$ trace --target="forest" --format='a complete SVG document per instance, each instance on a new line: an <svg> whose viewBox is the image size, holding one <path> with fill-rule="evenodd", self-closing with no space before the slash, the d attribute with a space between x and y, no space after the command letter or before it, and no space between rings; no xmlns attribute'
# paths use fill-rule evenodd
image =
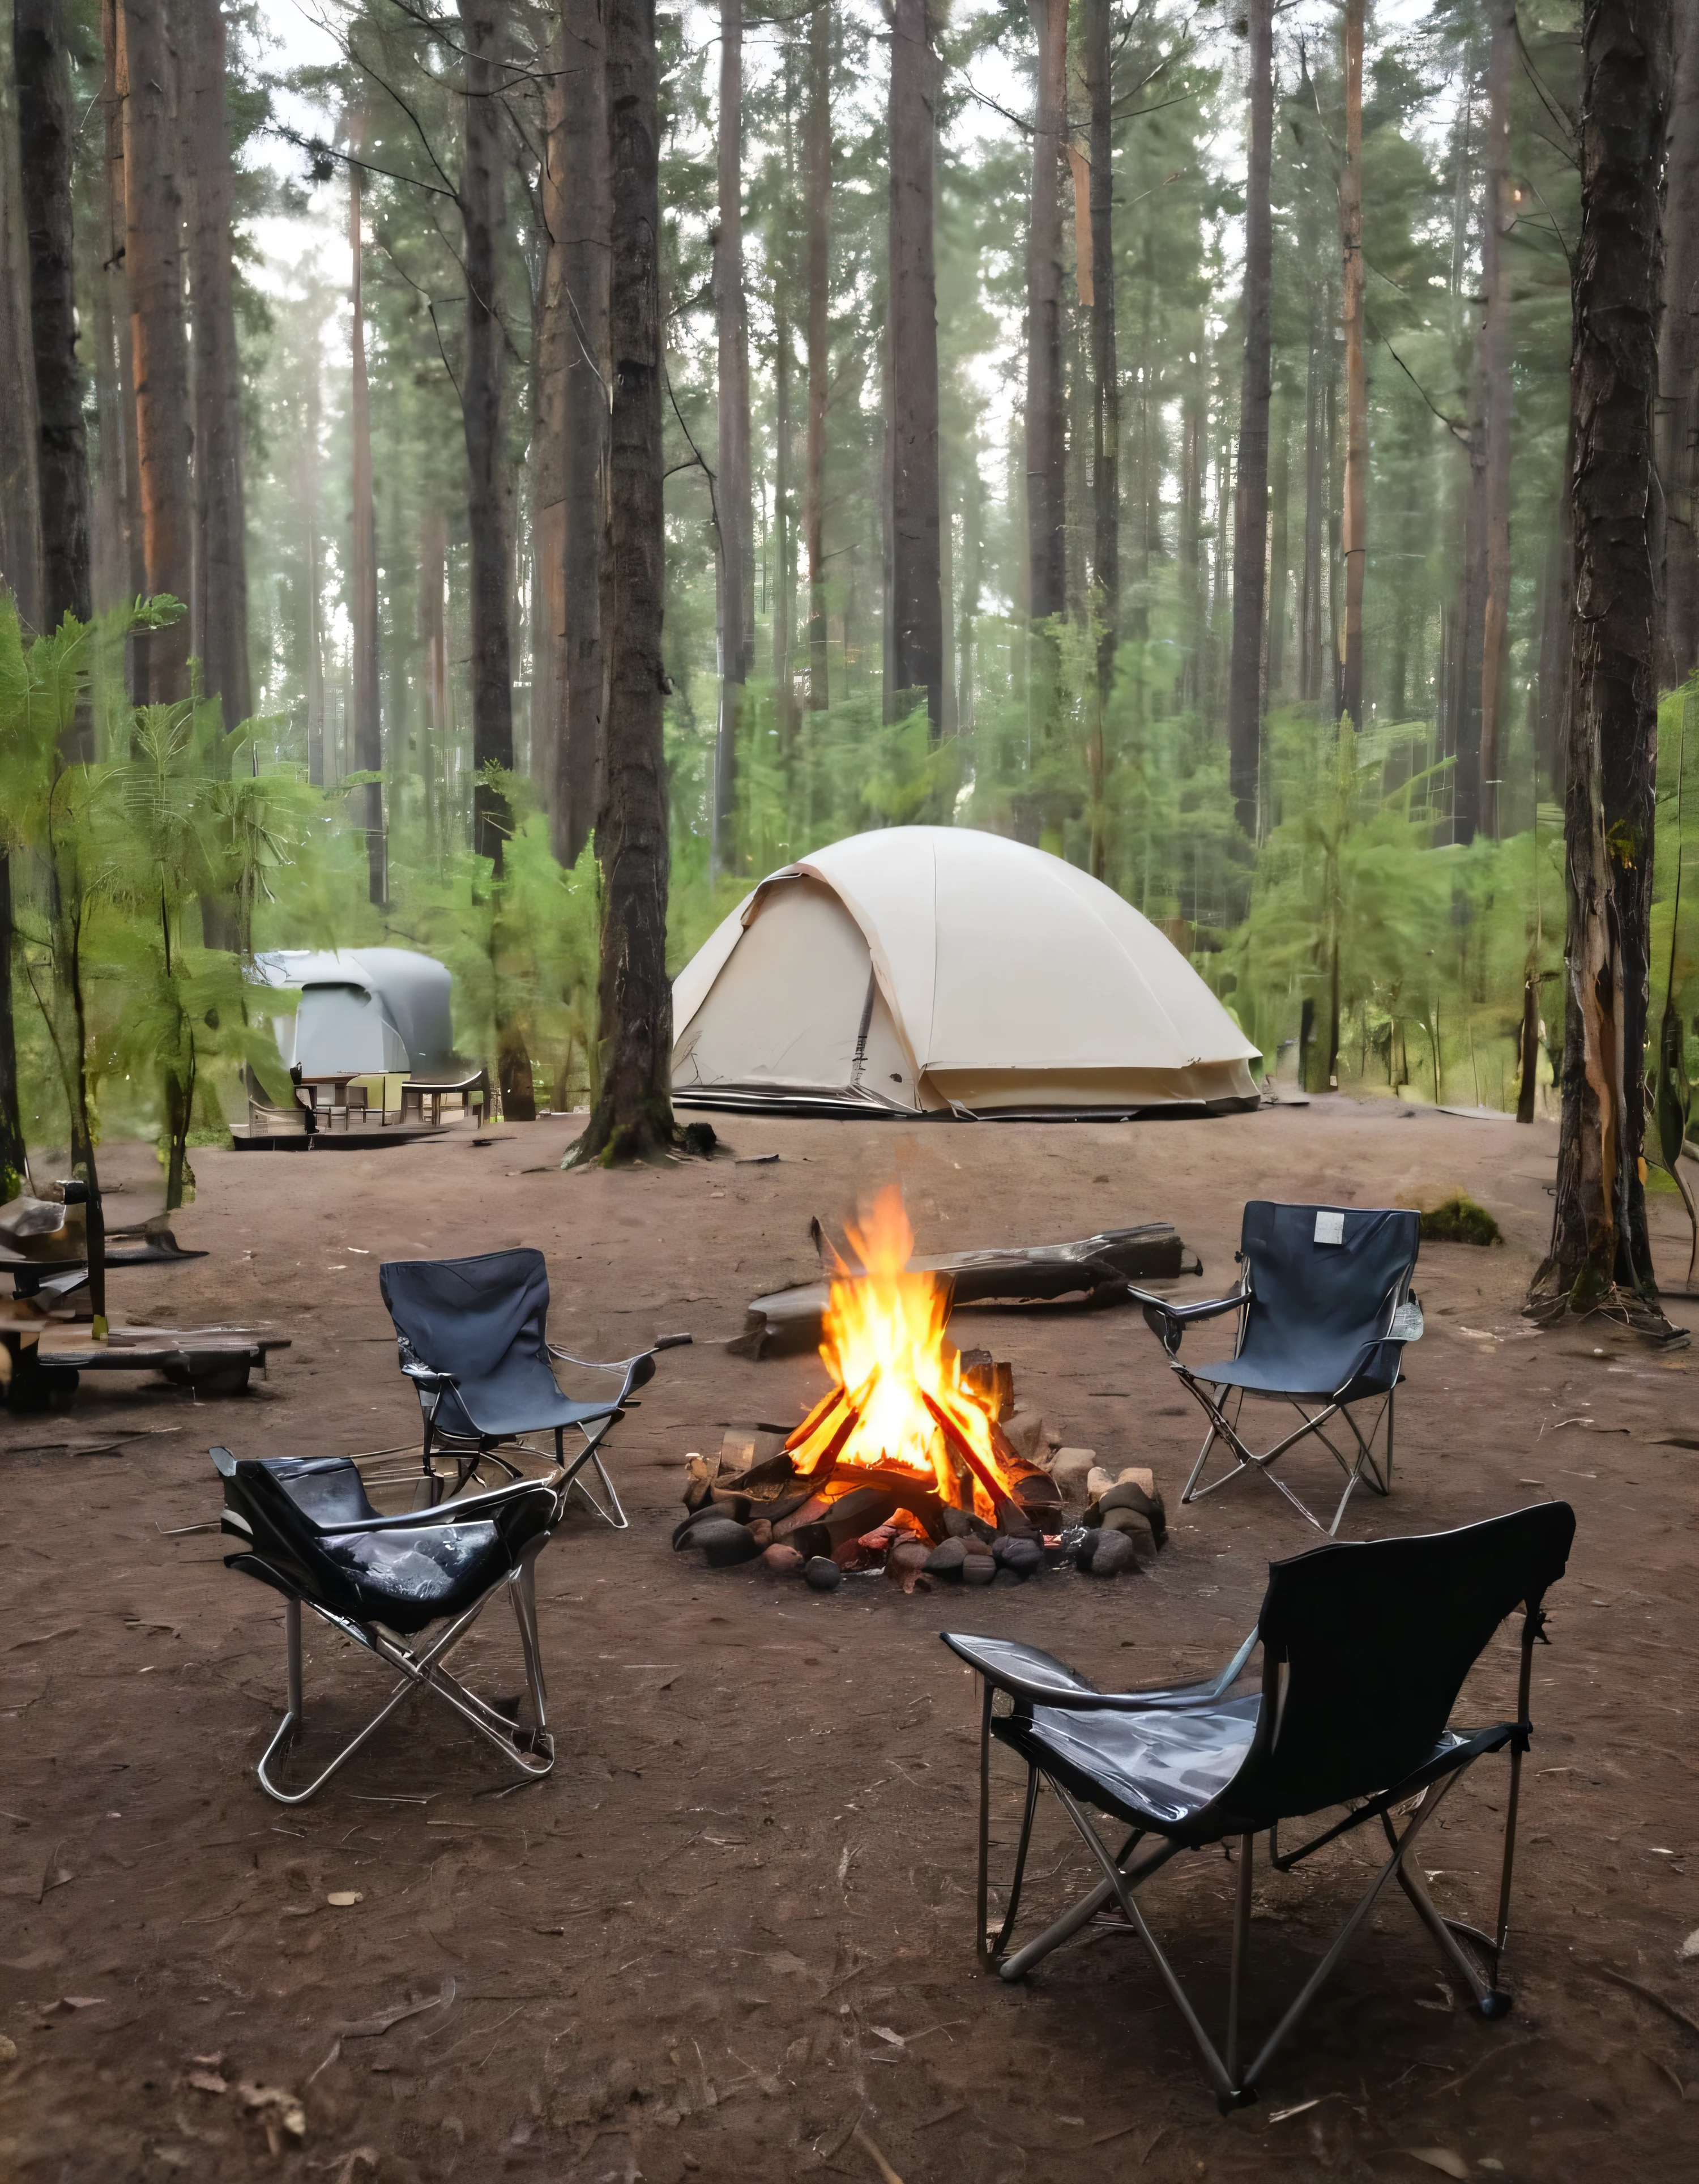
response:
<svg viewBox="0 0 1699 2184"><path fill-rule="evenodd" d="M1279 1077L1443 1104L1555 1113L1565 1069L1566 796L1574 778L1579 384L1590 102L1629 8L1493 0L1404 6L1033 0L1028 7L829 0L656 11L644 0L308 0L277 11L210 0L14 0L0 83L0 643L3 1156L157 1130L175 1203L253 1073L278 1067L245 1001L241 961L255 947L404 943L452 965L464 1050L493 1061L509 1116L603 1104L614 1078L657 1080L665 978L759 878L819 843L916 819L986 827L1053 850L1112 885L1189 955ZM1627 157L1659 231L1639 295L1653 494L1639 538L1657 604L1641 926L1656 1187L1675 1187L1699 1023L1699 968L1680 857L1699 821L1687 689L1699 657L1699 42L1678 5Z"/></svg>

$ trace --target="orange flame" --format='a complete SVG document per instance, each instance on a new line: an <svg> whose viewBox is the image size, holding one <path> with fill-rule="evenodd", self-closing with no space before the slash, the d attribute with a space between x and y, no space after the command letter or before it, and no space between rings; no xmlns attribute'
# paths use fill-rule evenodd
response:
<svg viewBox="0 0 1699 2184"><path fill-rule="evenodd" d="M940 1496L991 1520L995 1513L987 1479L1007 1494L1010 1484L997 1456L991 1414L961 1379L959 1354L944 1337L950 1299L948 1281L909 1267L914 1240L901 1192L893 1185L881 1192L863 1226L848 1228L849 1243L865 1272L838 1262L823 1318L821 1356L838 1384L790 1438L788 1445L800 1473L822 1459L853 1412L854 1425L837 1451L837 1464L897 1468L934 1480ZM972 1464L960 1462L949 1429L973 1451Z"/></svg>

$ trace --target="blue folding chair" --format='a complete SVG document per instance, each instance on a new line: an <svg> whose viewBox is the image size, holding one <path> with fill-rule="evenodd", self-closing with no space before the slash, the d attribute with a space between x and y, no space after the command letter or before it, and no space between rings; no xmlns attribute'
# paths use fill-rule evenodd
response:
<svg viewBox="0 0 1699 2184"><path fill-rule="evenodd" d="M1391 1490L1395 1398L1405 1345L1422 1337L1423 1314L1410 1286L1419 1251L1420 1215L1404 1209L1368 1210L1251 1201L1245 1207L1239 1260L1243 1268L1239 1287L1227 1296L1186 1305L1132 1287L1173 1369L1209 1420L1207 1435L1181 1498L1190 1503L1248 1471L1260 1473L1317 1529L1334 1536L1352 1494L1361 1484L1383 1496ZM1317 1518L1273 1468L1293 1446L1312 1435L1323 1443L1345 1474L1345 1486L1329 1524ZM1240 1435L1239 1421L1246 1396L1289 1403L1301 1420L1296 1428L1259 1452ZM1236 1341L1232 1357L1194 1366L1178 1356L1182 1338L1194 1323L1236 1313ZM1231 1468L1203 1485L1205 1467L1218 1440L1233 1454ZM1338 1420L1349 1429L1356 1448L1349 1451L1327 1431ZM1365 1435L1356 1414L1359 1406L1373 1412ZM1384 1456L1374 1452L1384 1425Z"/></svg>
<svg viewBox="0 0 1699 2184"><path fill-rule="evenodd" d="M459 1465L456 1494L486 1461L517 1479L520 1469L499 1454L499 1446L530 1432L553 1432L564 1490L576 1490L595 1513L615 1529L627 1529L627 1520L598 1450L610 1425L634 1404L632 1391L653 1374L652 1352L689 1342L688 1335L664 1336L638 1357L609 1363L576 1358L546 1340L549 1290L543 1254L528 1246L453 1260L387 1262L379 1268L381 1292L396 1329L400 1365L418 1394L423 1414L423 1466L426 1498L434 1506L446 1483L435 1470L435 1455L452 1457ZM604 1400L582 1402L565 1396L554 1377L551 1359L621 1377L620 1392ZM580 1474L593 1467L606 1498L599 1502ZM586 1443L568 1459L564 1435L576 1428Z"/></svg>
<svg viewBox="0 0 1699 2184"><path fill-rule="evenodd" d="M1529 1749L1532 1647L1544 1630L1543 1596L1563 1574L1576 1524L1568 1505L1551 1502L1446 1534L1364 1543L1332 1542L1273 1565L1257 1625L1239 1653L1210 1681L1164 1690L1106 1694L1054 1657L1005 1639L944 1632L943 1641L983 1679L977 1942L983 1964L1013 1981L1085 1927L1139 1938L1191 2032L1224 2109L1254 2099L1258 2081L1395 1879L1459 1987L1486 2018L1504 2016L1512 2002L1503 1986L1523 1754ZM1262 2047L1245 2061L1239 2025L1251 1915L1255 1838L1266 1834L1270 1865L1282 1873L1362 1826L1378 1823L1390 1852ZM1219 1846L1229 1846L1236 1867L1225 2043L1218 2051L1140 1907L1137 1892L1182 1851L1208 1851L1221 1871ZM1490 1934L1440 1913L1412 1850L1444 1800L1477 1760L1506 1751L1510 1758L1496 1922ZM1022 1947L1011 1949L1040 1788L1052 1791L1102 1876L1087 1893ZM1448 1723L1465 1679L1516 1606L1524 1607L1516 1715L1482 1729L1452 1729ZM989 1918L992 1743L1011 1751L1027 1769L1024 1814L1000 1921ZM1345 1814L1284 1852L1279 1828L1341 1806ZM1101 1839L1089 1809L1131 1830L1117 1852ZM1254 1688L1234 1690L1260 1645L1262 1673Z"/></svg>

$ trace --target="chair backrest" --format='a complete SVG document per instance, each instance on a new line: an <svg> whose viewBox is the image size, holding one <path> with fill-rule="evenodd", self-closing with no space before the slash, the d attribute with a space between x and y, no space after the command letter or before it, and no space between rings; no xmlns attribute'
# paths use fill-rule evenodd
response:
<svg viewBox="0 0 1699 2184"><path fill-rule="evenodd" d="M379 1267L381 1293L398 1332L420 1362L468 1383L487 1382L514 1367L533 1368L540 1363L551 1379L545 1339L549 1289L543 1255L533 1247L517 1247L459 1259L387 1262Z"/></svg>
<svg viewBox="0 0 1699 2184"><path fill-rule="evenodd" d="M1240 1250L1252 1290L1239 1355L1281 1361L1295 1369L1290 1386L1329 1392L1344 1385L1352 1370L1376 1378L1379 1339L1385 1334L1391 1304L1407 1287L1419 1251L1420 1213L1409 1209L1353 1209L1251 1201L1244 1208ZM1396 1351L1390 1360L1390 1379L1396 1378Z"/></svg>
<svg viewBox="0 0 1699 2184"><path fill-rule="evenodd" d="M1467 1675L1501 1622L1522 1602L1535 1604L1563 1574L1576 1529L1569 1505L1554 1501L1444 1534L1358 1543L1335 1541L1273 1565L1258 1625L1265 1659L1265 1712L1273 1708L1227 1799L1237 1811L1243 1803L1270 1819L1300 1815L1392 1787L1433 1754Z"/></svg>

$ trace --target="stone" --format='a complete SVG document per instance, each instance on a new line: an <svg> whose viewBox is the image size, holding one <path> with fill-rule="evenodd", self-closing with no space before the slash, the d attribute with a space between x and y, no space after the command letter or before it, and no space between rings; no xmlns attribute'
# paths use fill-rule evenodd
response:
<svg viewBox="0 0 1699 2184"><path fill-rule="evenodd" d="M774 1577L789 1577L802 1571L805 1558L796 1548L782 1542L768 1546L760 1557L764 1569Z"/></svg>
<svg viewBox="0 0 1699 2184"><path fill-rule="evenodd" d="M962 1583L969 1586L989 1585L994 1581L999 1567L989 1554L965 1556L961 1572Z"/></svg>
<svg viewBox="0 0 1699 2184"><path fill-rule="evenodd" d="M816 1591L826 1592L836 1589L842 1582L843 1572L830 1556L815 1556L805 1563L802 1574L805 1583Z"/></svg>
<svg viewBox="0 0 1699 2184"><path fill-rule="evenodd" d="M999 1540L993 1547L994 1558L1000 1567L1011 1569L1022 1578L1035 1574L1042 1568L1044 1562L1043 1548L1038 1541L1006 1536Z"/></svg>
<svg viewBox="0 0 1699 2184"><path fill-rule="evenodd" d="M993 1585L1004 1587L1020 1585L1025 1581L1022 1573L1009 1566L999 1566L993 1579Z"/></svg>
<svg viewBox="0 0 1699 2184"><path fill-rule="evenodd" d="M751 1520L746 1528L760 1546L764 1550L772 1544L772 1526L769 1520L763 1518Z"/></svg>
<svg viewBox="0 0 1699 2184"><path fill-rule="evenodd" d="M693 1527L682 1545L703 1550L710 1568L733 1567L756 1557L763 1550L747 1527L727 1519L712 1519Z"/></svg>
<svg viewBox="0 0 1699 2184"><path fill-rule="evenodd" d="M942 1521L947 1537L960 1539L971 1535L972 1521L967 1513L951 1504L945 1504L942 1512Z"/></svg>
<svg viewBox="0 0 1699 2184"><path fill-rule="evenodd" d="M1096 1465L1095 1451L1089 1449L1065 1448L1057 1451L1050 1464L1049 1474L1066 1502L1078 1502L1086 1499L1086 1479Z"/></svg>
<svg viewBox="0 0 1699 2184"><path fill-rule="evenodd" d="M1122 1510L1135 1513L1148 1523L1158 1547L1165 1542L1167 1529L1165 1511L1161 1495L1149 1490L1141 1484L1125 1479L1107 1490L1088 1513L1087 1522L1107 1522L1112 1513Z"/></svg>
<svg viewBox="0 0 1699 2184"><path fill-rule="evenodd" d="M1140 1562L1154 1562L1157 1552L1157 1543L1150 1521L1139 1513L1127 1507L1110 1510L1104 1517L1102 1529L1105 1533L1117 1532L1131 1539Z"/></svg>
<svg viewBox="0 0 1699 2184"><path fill-rule="evenodd" d="M994 1553L995 1537L989 1539L976 1532L966 1536L962 1542L966 1554L969 1556L989 1556Z"/></svg>
<svg viewBox="0 0 1699 2184"><path fill-rule="evenodd" d="M1128 1535L1117 1529L1106 1529L1097 1533L1095 1547L1088 1567L1093 1577L1106 1578L1137 1568L1137 1557L1134 1542Z"/></svg>
<svg viewBox="0 0 1699 2184"><path fill-rule="evenodd" d="M1089 1472L1086 1481L1086 1492L1088 1500L1092 1502L1100 1502L1104 1495L1111 1490L1116 1483L1115 1476L1106 1468L1095 1463Z"/></svg>
<svg viewBox="0 0 1699 2184"><path fill-rule="evenodd" d="M966 1557L966 1545L961 1538L950 1538L929 1552L922 1567L928 1575L959 1579Z"/></svg>
<svg viewBox="0 0 1699 2184"><path fill-rule="evenodd" d="M1117 1485L1134 1485L1139 1486L1148 1496L1156 1497L1156 1490L1153 1470L1146 1467L1132 1466L1122 1468L1117 1475Z"/></svg>
<svg viewBox="0 0 1699 2184"><path fill-rule="evenodd" d="M1047 1456L1044 1422L1037 1410L1017 1400L1011 1414L1002 1426L1002 1432L1019 1457L1026 1462L1044 1465Z"/></svg>

